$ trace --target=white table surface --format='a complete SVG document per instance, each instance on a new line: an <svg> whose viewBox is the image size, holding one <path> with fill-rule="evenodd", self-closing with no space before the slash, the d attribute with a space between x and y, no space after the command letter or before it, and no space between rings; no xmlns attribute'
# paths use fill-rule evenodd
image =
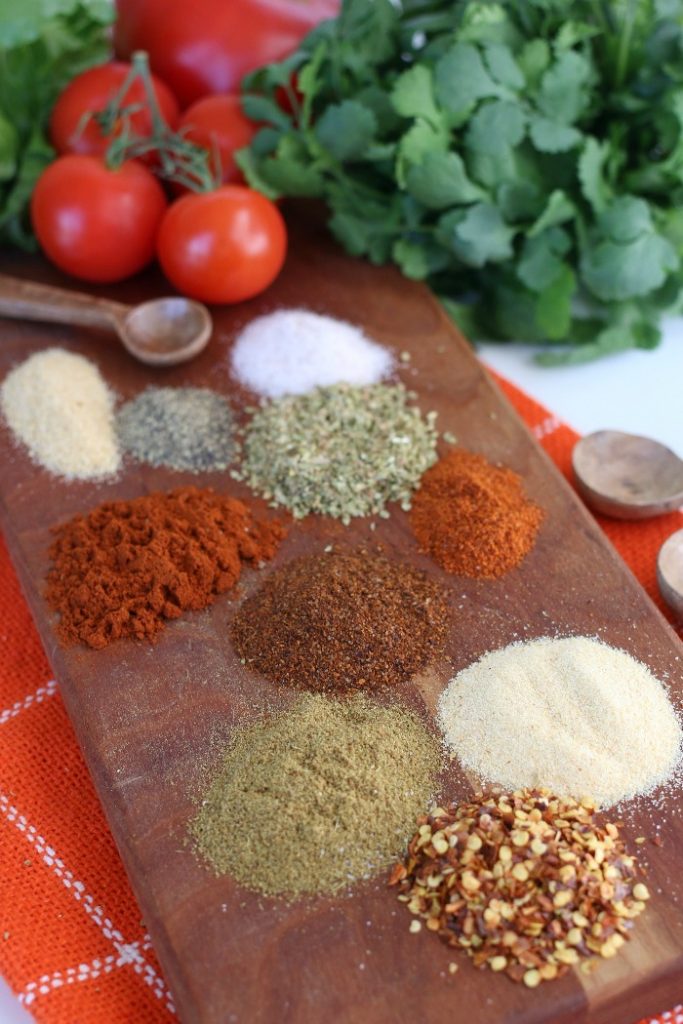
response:
<svg viewBox="0 0 683 1024"><path fill-rule="evenodd" d="M581 433L603 428L612 428L648 435L671 447L683 457L683 318L672 318L665 323L665 340L657 350L625 352L595 363L570 368L544 369L534 365L531 350L526 346L483 344L478 349L480 356L492 367L546 406L561 419ZM33 1018L17 1001L0 977L0 1024L30 1024ZM129 1024L112 1020L111 1024Z"/></svg>

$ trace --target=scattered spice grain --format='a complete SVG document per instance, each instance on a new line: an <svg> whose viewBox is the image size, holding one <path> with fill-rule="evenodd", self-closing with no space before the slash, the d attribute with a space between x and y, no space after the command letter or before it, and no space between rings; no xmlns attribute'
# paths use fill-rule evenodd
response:
<svg viewBox="0 0 683 1024"><path fill-rule="evenodd" d="M467 577L493 579L515 568L531 550L544 515L542 510L525 496L521 478L510 469L493 465L482 456L456 447L425 473L419 488L413 497L410 521L413 532L422 550L430 554L446 571Z"/></svg>
<svg viewBox="0 0 683 1024"><path fill-rule="evenodd" d="M234 419L228 403L222 396L206 388L184 387L150 387L123 406L117 413L116 426L122 447L137 459L156 467L162 466L181 471L199 472L224 470L233 462L237 451L234 435Z"/></svg>
<svg viewBox="0 0 683 1024"><path fill-rule="evenodd" d="M389 883L399 887L399 899L449 946L465 949L477 967L487 967L531 988L561 976L584 958L612 958L623 946L650 896L635 857L628 854L616 823L598 824L594 818L595 805L585 797L581 802L557 797L544 788L491 794L420 817L404 863L396 864Z"/></svg>
<svg viewBox="0 0 683 1024"><path fill-rule="evenodd" d="M429 413L423 419L417 407L407 404L412 395L401 385L378 384L362 388L340 384L297 396L289 396L262 405L254 415L245 432L243 469L235 474L274 505L285 505L297 519L313 513L336 517L347 523L353 517L377 514L387 517L386 504L395 500L408 509L412 492L423 473L436 459L435 413Z"/></svg>
<svg viewBox="0 0 683 1024"><path fill-rule="evenodd" d="M190 830L198 849L218 874L230 874L246 887L271 895L334 892L384 869L403 851L419 809L431 797L440 760L439 744L415 715L396 706L380 707L359 694L343 703L320 695L304 694L292 706L275 717L237 728Z"/></svg>
<svg viewBox="0 0 683 1024"><path fill-rule="evenodd" d="M442 586L414 567L363 552L331 553L298 557L266 577L258 589L243 602L232 623L232 639L236 650L245 663L275 682L337 692L394 685L407 680L427 666L442 650L448 633L449 613Z"/></svg>
<svg viewBox="0 0 683 1024"><path fill-rule="evenodd" d="M682 729L663 685L648 668L627 653L588 636L556 638L547 637L511 645L483 656L452 679L439 700L438 717L447 744L463 765L485 780L509 788L545 784L561 795L578 798L589 792L603 807L652 790L671 776L681 756Z"/></svg>
<svg viewBox="0 0 683 1024"><path fill-rule="evenodd" d="M186 610L202 610L237 583L244 562L257 566L273 557L286 531L281 523L257 521L246 504L231 497L215 494L212 490L187 487L167 493L155 493L128 501L109 502L56 528L50 555L52 562L47 579L46 598L51 608L59 613L58 636L64 645L80 642L101 649L122 636L154 641L167 620L178 618Z"/></svg>
<svg viewBox="0 0 683 1024"><path fill-rule="evenodd" d="M0 408L15 437L26 446L32 460L54 474L70 479L95 479L116 473L121 465L114 427L114 397L95 365L80 355L58 348L50 348L32 355L12 370L5 379L0 390Z"/></svg>

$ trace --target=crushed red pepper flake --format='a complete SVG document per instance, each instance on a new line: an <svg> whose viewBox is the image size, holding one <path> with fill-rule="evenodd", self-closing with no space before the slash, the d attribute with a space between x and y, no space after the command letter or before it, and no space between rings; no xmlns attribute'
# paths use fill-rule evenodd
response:
<svg viewBox="0 0 683 1024"><path fill-rule="evenodd" d="M505 794L496 792L447 809L439 808L418 819L418 828L410 843L406 860L393 868L388 884L398 886L400 900L449 946L464 948L477 967L489 968L531 988L564 975L571 966L594 962L617 955L650 896L636 858L627 852L616 823L597 824L593 801L557 797L542 788Z"/></svg>

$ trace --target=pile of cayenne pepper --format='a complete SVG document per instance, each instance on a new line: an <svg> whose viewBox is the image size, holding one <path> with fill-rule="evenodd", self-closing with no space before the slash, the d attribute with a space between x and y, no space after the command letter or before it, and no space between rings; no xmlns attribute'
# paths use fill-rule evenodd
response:
<svg viewBox="0 0 683 1024"><path fill-rule="evenodd" d="M518 565L533 547L544 513L536 504L526 497L520 476L509 469L491 464L481 455L457 447L424 473L419 489L413 497L409 523L422 550L429 554L448 572L467 577L493 579L501 576Z"/></svg>
<svg viewBox="0 0 683 1024"><path fill-rule="evenodd" d="M257 566L273 557L286 533L280 521L257 521L248 506L239 500L192 486L165 493L158 492L131 500L104 503L84 516L77 516L57 528L50 552L52 563L47 579L46 599L53 610L59 613L58 636L65 645L80 642L99 649L124 636L152 642L163 628L166 620L179 618L185 610L201 610L238 582L244 562Z"/></svg>

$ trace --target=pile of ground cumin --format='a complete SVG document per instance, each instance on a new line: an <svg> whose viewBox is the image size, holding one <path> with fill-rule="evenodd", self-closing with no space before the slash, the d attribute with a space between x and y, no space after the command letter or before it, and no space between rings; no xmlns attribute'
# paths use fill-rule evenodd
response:
<svg viewBox="0 0 683 1024"><path fill-rule="evenodd" d="M272 895L333 892L378 872L404 851L417 815L423 811L433 793L441 758L439 743L415 715L398 706L381 707L360 694L341 702L318 694L303 694L290 709L250 725L237 727L189 829L199 850L218 874L229 874L246 887Z"/></svg>

